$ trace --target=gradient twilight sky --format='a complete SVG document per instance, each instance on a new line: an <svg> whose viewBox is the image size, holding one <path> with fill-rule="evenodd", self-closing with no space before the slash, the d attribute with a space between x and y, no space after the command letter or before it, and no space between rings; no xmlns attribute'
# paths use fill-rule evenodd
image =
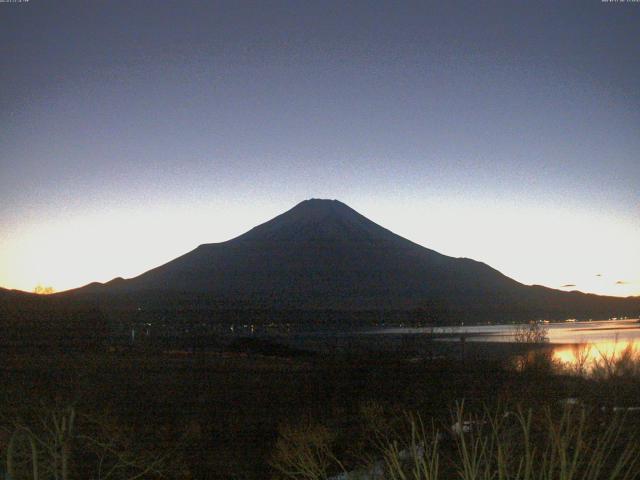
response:
<svg viewBox="0 0 640 480"><path fill-rule="evenodd" d="M409 2L267 2L30 0L24 3L0 3L0 286L31 290L39 283L62 290L119 276L132 277L205 243L227 240L311 197L337 198L394 232L444 254L479 259L523 283L617 295L640 295L640 3L608 3L597 0L535 2L457 1Z"/></svg>

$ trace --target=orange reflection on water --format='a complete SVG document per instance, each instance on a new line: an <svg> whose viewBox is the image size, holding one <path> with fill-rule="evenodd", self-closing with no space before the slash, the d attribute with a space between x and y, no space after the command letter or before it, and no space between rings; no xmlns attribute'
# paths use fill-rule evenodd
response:
<svg viewBox="0 0 640 480"><path fill-rule="evenodd" d="M623 357L636 360L640 359L640 340L619 340L599 341L567 345L559 345L553 348L553 360L570 367L581 367L592 371L593 367L603 362L613 362L618 361Z"/></svg>

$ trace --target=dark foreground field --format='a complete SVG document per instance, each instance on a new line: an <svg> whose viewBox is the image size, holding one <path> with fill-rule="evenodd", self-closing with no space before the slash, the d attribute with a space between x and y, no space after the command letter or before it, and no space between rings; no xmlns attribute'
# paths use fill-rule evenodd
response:
<svg viewBox="0 0 640 480"><path fill-rule="evenodd" d="M234 351L195 354L131 351L65 354L2 353L2 406L0 419L5 434L0 439L2 451L6 451L9 435L17 424L43 430L46 420L37 425L38 412L55 412L72 405L77 413L76 429L88 428L97 439L96 424L112 445L109 455L131 462L129 470L136 473L137 464L162 459L140 478L151 478L160 471L170 478L225 479L270 479L276 474L271 465L279 431L305 422L322 425L331 431L333 442L346 466L365 455L370 446L365 420L374 411L378 421L402 417L406 411L416 413L443 428L451 425L451 409L463 399L468 410L505 405L520 405L524 408L562 405L565 398L576 398L600 412L602 407L631 406L640 395L640 384L634 375L597 380L554 374L546 358L532 360L519 372L510 360L513 351L505 351L483 360L487 345L467 345L464 358L456 354L434 359L404 351L348 354L305 354L299 351L283 349L275 356L253 353L255 349L241 343ZM66 447L75 449L67 468L85 478L100 478L86 474L97 460L83 450L80 440Z"/></svg>

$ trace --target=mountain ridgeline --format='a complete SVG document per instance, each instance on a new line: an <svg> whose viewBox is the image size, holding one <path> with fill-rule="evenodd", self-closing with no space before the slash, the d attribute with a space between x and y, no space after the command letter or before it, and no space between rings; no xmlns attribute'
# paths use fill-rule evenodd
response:
<svg viewBox="0 0 640 480"><path fill-rule="evenodd" d="M413 309L427 306L430 300L473 298L477 301L494 292L515 292L520 285L486 265L471 260L451 258L413 243L379 226L339 201L308 200L279 216L230 241L203 245L181 257L130 280L122 281L104 287L109 291L133 294L138 292L193 293L210 296L234 305L263 308L360 310L365 309Z"/></svg>
<svg viewBox="0 0 640 480"><path fill-rule="evenodd" d="M174 260L129 280L117 279L104 285L92 285L70 294L117 297L159 308L178 301L183 308L193 305L207 309L243 309L277 311L334 311L417 312L428 319L461 317L467 320L493 318L552 318L632 314L640 309L640 299L624 299L559 291L537 286L525 286L485 264L470 259L449 257L409 241L378 225L339 201L311 199L300 203L290 210L232 240L220 243L205 244Z"/></svg>
<svg viewBox="0 0 640 480"><path fill-rule="evenodd" d="M194 316L213 322L231 312L236 316L260 314L271 320L324 316L383 319L389 317L435 322L496 320L500 321L571 317L604 318L609 316L636 315L640 312L640 297L621 298L560 291L538 286L525 286L483 263L465 258L453 258L413 243L376 224L338 200L305 200L288 211L230 241L202 245L180 257L131 279L115 279L105 284L94 283L82 288L54 295L51 301L90 304L101 310L136 311L155 311L167 318L174 316Z"/></svg>

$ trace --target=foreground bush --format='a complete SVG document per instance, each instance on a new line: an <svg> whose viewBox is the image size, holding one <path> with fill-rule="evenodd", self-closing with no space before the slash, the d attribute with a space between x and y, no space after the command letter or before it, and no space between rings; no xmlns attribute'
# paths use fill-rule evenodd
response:
<svg viewBox="0 0 640 480"><path fill-rule="evenodd" d="M420 417L410 417L403 437L390 435L378 440L377 459L346 471L331 448L331 434L317 426L312 430L313 436L306 439L303 430L297 430L294 436L289 429L280 438L272 463L280 478L301 479L352 479L433 480L456 479L467 480L632 480L640 477L640 444L635 433L636 427L623 417L614 415L604 416L575 405L568 405L555 412L549 407L539 412L501 409L494 413L485 412L476 416L467 414L461 405L456 409L452 417L452 425L439 429L432 427L426 428ZM319 442L318 431L323 432Z"/></svg>
<svg viewBox="0 0 640 480"><path fill-rule="evenodd" d="M4 405L0 415L0 452L3 458L0 465L6 472L6 478L13 480L27 479L32 480L66 480L74 478L82 478L100 480L129 480L163 478L182 478L184 470L178 457L176 448L160 437L146 438L107 415L89 415L76 409L73 403L57 401L47 403L43 401L37 404Z"/></svg>

